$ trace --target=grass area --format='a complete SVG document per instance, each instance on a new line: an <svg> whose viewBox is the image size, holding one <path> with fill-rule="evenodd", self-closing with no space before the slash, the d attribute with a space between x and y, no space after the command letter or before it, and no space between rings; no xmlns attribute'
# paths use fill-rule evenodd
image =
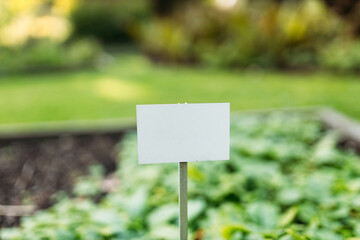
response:
<svg viewBox="0 0 360 240"><path fill-rule="evenodd" d="M163 66L154 66L141 55L129 54L130 55L117 56L111 64L97 70L86 70L70 73L51 73L32 75L24 75L4 76L0 77L0 124L47 121L135 117L135 104L190 102L188 103L209 102L231 102L232 111L236 110L319 105L327 105L332 106L355 118L360 119L360 110L358 106L360 89L360 80L358 76L352 75L343 76L326 73L299 74L263 71L229 71L214 69L200 69Z"/></svg>

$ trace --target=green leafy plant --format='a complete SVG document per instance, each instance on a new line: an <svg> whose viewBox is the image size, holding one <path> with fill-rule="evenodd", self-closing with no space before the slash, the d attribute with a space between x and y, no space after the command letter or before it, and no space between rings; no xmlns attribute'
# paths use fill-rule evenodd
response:
<svg viewBox="0 0 360 240"><path fill-rule="evenodd" d="M344 239L353 240L360 236L360 225L358 220L360 204L360 172L359 157L350 150L340 149L337 145L337 134L324 128L320 122L310 114L276 113L245 115L232 118L231 135L231 160L225 161L190 163L188 168L189 186L189 223L190 239L261 240L339 240ZM100 239L177 239L177 164L137 165L137 145L135 133L129 133L121 143L121 149L119 167L116 173L120 181L117 191L108 194L96 205L91 192L86 192L77 198L64 198L48 210L39 211L33 216L23 218L20 228L1 230L2 239L26 240L35 239ZM88 182L98 181L101 177L98 171L94 171Z"/></svg>
<svg viewBox="0 0 360 240"><path fill-rule="evenodd" d="M60 1L58 0L49 1L37 0L27 3L19 1L11 1L5 0L0 7L0 74L18 72L29 72L72 69L92 65L99 59L102 50L98 42L89 38L70 38L73 29L72 24L68 18L69 14L74 10L77 0Z"/></svg>
<svg viewBox="0 0 360 240"><path fill-rule="evenodd" d="M231 8L223 9L211 3L220 1L201 1L180 7L171 17L163 18L156 18L144 23L139 36L139 41L150 57L156 60L171 62L193 62L212 66L237 68L242 67L299 68L312 68L318 64L317 59L319 50L339 36L346 36L345 23L320 0L306 0L302 1L237 1Z"/></svg>
<svg viewBox="0 0 360 240"><path fill-rule="evenodd" d="M27 72L37 71L58 70L71 69L84 66L90 66L95 64L101 56L102 52L102 47L96 41L89 39L82 39L63 44L61 45L48 40L39 40L31 44L17 48L10 48L0 47L0 73Z"/></svg>
<svg viewBox="0 0 360 240"><path fill-rule="evenodd" d="M355 72L353 71L360 72L360 40L355 41L343 40L341 41L336 41L330 44L324 48L319 56L319 61L323 66L323 67L331 69L342 72Z"/></svg>
<svg viewBox="0 0 360 240"><path fill-rule="evenodd" d="M90 36L98 39L103 42L112 43L118 43L131 42L135 34L137 34L137 30L138 24L148 19L150 14L150 5L148 1L144 0L135 0L131 1L123 0L79 0L77 6L71 14L70 18L71 18L74 28L73 35L77 37L86 37Z"/></svg>

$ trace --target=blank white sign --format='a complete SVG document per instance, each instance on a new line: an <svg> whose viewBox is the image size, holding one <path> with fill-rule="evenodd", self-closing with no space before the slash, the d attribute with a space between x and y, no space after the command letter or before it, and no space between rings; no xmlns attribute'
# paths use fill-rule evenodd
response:
<svg viewBox="0 0 360 240"><path fill-rule="evenodd" d="M230 130L230 103L204 103L202 104L171 104L149 105L137 105L137 126L138 148L138 158L139 164L162 163L199 161L229 160Z"/></svg>

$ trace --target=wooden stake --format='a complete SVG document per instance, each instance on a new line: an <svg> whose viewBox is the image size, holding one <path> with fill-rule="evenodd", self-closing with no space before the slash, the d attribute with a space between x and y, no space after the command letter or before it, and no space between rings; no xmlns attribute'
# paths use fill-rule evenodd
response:
<svg viewBox="0 0 360 240"><path fill-rule="evenodd" d="M187 240L188 232L188 228L187 223L188 225L187 213L188 215L187 208L187 162L179 162L179 228L180 240Z"/></svg>

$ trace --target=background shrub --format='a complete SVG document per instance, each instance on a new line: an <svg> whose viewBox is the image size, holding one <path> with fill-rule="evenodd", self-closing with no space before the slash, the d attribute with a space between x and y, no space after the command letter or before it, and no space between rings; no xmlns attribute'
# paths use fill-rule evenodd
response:
<svg viewBox="0 0 360 240"><path fill-rule="evenodd" d="M25 1L10 1L6 0L0 7L0 69L1 73L28 71L39 71L71 69L76 68L80 66L91 65L99 58L102 52L102 48L96 40L88 38L70 38L73 31L73 26L67 16L74 10L76 4L76 0L70 0L66 1L58 0L49 1L41 0L37 0L29 2Z"/></svg>
<svg viewBox="0 0 360 240"><path fill-rule="evenodd" d="M102 47L97 43L99 42L89 39L82 39L63 44L58 44L45 39L43 40L38 40L32 44L28 44L19 48L0 48L0 73L26 72L71 69L78 67L92 66L99 58L102 53Z"/></svg>
<svg viewBox="0 0 360 240"><path fill-rule="evenodd" d="M334 70L342 72L348 72L353 71L360 72L360 41L343 40L341 41L335 41L327 46L323 49L321 51L319 58L319 60L323 67Z"/></svg>
<svg viewBox="0 0 360 240"><path fill-rule="evenodd" d="M184 62L189 61L218 66L233 67L259 66L264 67L308 68L317 64L317 59L318 50L324 46L324 42L330 42L339 36L346 35L345 23L340 20L322 1L314 0L305 0L303 1L242 1L230 9L222 9L206 2L201 2L183 6L170 18L157 18L143 25L140 37L141 44L151 57L165 61Z"/></svg>
<svg viewBox="0 0 360 240"><path fill-rule="evenodd" d="M104 0L80 0L77 6L71 14L70 18L73 24L74 32L74 37L84 37L89 36L94 37L105 43L118 43L131 42L136 33L136 29L139 23L150 17L150 12L149 1L145 0Z"/></svg>

